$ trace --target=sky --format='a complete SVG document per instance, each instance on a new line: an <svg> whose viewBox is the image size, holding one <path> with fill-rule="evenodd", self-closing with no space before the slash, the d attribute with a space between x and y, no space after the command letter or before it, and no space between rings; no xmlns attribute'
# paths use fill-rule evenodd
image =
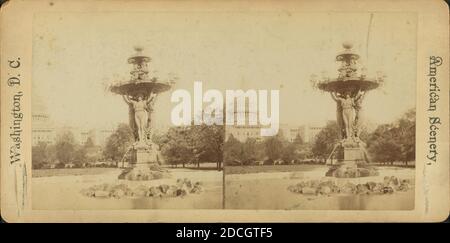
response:
<svg viewBox="0 0 450 243"><path fill-rule="evenodd" d="M128 108L121 97L106 90L108 84L121 80L128 80L131 68L126 59L134 54L134 46L144 47L143 53L153 58L149 66L152 75L165 79L175 75L178 79L172 89L160 95L156 103L154 119L157 124L170 126L170 111L176 104L170 102L171 93L178 88L193 91L194 81L203 81L203 89L233 90L240 89L280 89L280 122L287 124L323 124L329 120L336 120L335 105L329 94L311 88L310 75L325 72L331 77L337 77L336 54L343 50L342 43L347 40L354 44L354 50L360 54L362 64L367 67L369 76L380 70L386 75L384 86L367 94L364 103L367 119L376 124L391 122L397 119L407 110L415 107L416 83L416 34L417 16L411 13L368 13L272 12L177 12L151 12L63 13L36 13L33 28L33 100L42 99L54 124L98 128L114 126L122 122L128 122Z"/></svg>

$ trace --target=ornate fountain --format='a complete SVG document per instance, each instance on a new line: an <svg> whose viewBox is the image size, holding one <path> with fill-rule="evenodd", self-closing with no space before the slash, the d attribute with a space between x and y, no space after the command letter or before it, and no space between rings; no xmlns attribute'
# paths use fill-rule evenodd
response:
<svg viewBox="0 0 450 243"><path fill-rule="evenodd" d="M129 124L133 133L134 138L134 142L127 152L130 156L130 162L128 166L119 177L119 179L138 180L146 180L157 179L168 176L167 172L159 167L157 146L151 141L152 127L152 120L153 108L157 95L162 92L169 90L172 86L167 82L161 82L155 77L149 77L148 64L151 60L151 58L142 54L143 48L135 48L136 54L128 59L128 63L133 65L133 69L130 73L131 77L128 81L115 83L109 87L111 92L121 95L129 108Z"/></svg>
<svg viewBox="0 0 450 243"><path fill-rule="evenodd" d="M339 139L327 160L330 161L332 165L326 175L340 178L350 178L379 175L375 168L370 166L370 160L365 148L365 143L360 139L360 135L363 128L364 121L362 104L365 96L368 91L378 88L384 81L384 77L379 71L376 78L371 78L367 77L365 68L361 68L359 61L360 56L352 50L353 46L350 42L343 43L344 50L336 56L336 60L341 64L338 70L338 77L333 79L325 76L319 79L314 74L311 79L313 87L329 93L337 106L336 110ZM337 163L333 164L333 158L337 158Z"/></svg>

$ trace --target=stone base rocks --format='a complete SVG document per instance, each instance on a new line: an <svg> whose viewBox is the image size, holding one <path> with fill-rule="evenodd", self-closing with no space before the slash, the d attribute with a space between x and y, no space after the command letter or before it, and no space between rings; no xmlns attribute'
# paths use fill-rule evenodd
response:
<svg viewBox="0 0 450 243"><path fill-rule="evenodd" d="M410 180L406 179L400 179L394 176L386 176L382 182L369 181L365 183L354 183L350 181L347 181L343 183L339 183L339 179L313 180L303 181L294 185L289 186L287 189L294 193L298 193L306 195L319 195L342 194L390 194L399 191L406 191L410 190L413 186Z"/></svg>
<svg viewBox="0 0 450 243"><path fill-rule="evenodd" d="M134 188L130 188L127 184L104 184L96 185L81 191L82 194L88 197L105 198L117 198L117 199L125 197L152 197L156 198L167 197L181 197L185 196L189 194L199 194L204 190L201 182L192 183L189 179L185 178L186 179L178 179L175 185L164 184L153 186L140 185Z"/></svg>

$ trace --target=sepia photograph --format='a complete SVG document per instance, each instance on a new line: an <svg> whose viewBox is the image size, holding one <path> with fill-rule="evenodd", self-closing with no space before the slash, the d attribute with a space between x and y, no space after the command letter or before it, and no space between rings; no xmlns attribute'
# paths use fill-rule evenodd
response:
<svg viewBox="0 0 450 243"><path fill-rule="evenodd" d="M278 134L264 138L260 134L261 126L243 125L227 127L224 149L225 175L225 209L340 210L414 210L415 146L416 59L416 32L417 16L412 13L340 13L314 14L292 13L289 19L296 21L296 31L308 34L307 38L303 35L290 36L289 28L284 25L285 31L279 26L276 40L270 34L263 39L281 47L271 54L272 59L263 61L274 67L271 81L264 82L280 86L280 120ZM282 16L273 21L281 24Z"/></svg>
<svg viewBox="0 0 450 243"><path fill-rule="evenodd" d="M222 195L227 209L414 209L415 127L415 77L416 15L401 13L307 14L301 13L253 15L238 13L226 13L213 16L207 13L185 13L183 17L165 13L153 15L83 14L40 14L35 16L33 57L36 62L32 91L33 145L32 151L33 179L33 207L72 208L222 208ZM272 134L262 134L262 104L261 90L270 91L269 107L264 111L271 122ZM226 23L218 33L199 21L208 17L217 24ZM220 99L223 104L211 117L212 126L206 125L207 113ZM179 117L171 117L179 105L182 113ZM193 98L184 99L184 93L192 91ZM225 166L225 185L222 185L222 167ZM134 25L133 17L141 21L142 25ZM294 28L308 36L293 34ZM226 120L226 125L216 121L220 113L219 119ZM109 25L112 20L121 24ZM211 103L204 102L211 95ZM213 86L215 92L205 89Z"/></svg>
<svg viewBox="0 0 450 243"><path fill-rule="evenodd" d="M33 39L33 56L34 62L32 96L32 182L33 208L39 209L222 209L223 181L222 148L225 128L221 125L189 124L175 126L171 121L172 102L170 93L176 89L193 87L193 80L202 76L205 68L195 64L214 56L208 53L198 57L194 56L206 42L197 43L210 32L206 29L202 32L186 31L186 28L197 28L196 22L203 16L188 13L181 17L172 13L150 14L144 13L131 15L119 13L92 14L88 13L42 13L35 16Z"/></svg>

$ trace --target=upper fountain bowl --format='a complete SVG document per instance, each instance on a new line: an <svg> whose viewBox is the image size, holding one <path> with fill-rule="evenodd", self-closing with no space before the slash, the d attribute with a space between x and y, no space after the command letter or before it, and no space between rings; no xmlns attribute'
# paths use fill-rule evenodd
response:
<svg viewBox="0 0 450 243"><path fill-rule="evenodd" d="M379 87L379 83L375 80L369 79L349 78L343 80L339 79L336 79L327 81L323 81L317 84L317 88L324 91L331 92L336 92L340 93L346 91L367 91L375 89Z"/></svg>
<svg viewBox="0 0 450 243"><path fill-rule="evenodd" d="M132 80L127 82L114 84L115 85L111 85L110 90L111 92L122 95L129 95L134 96L140 93L142 93L146 95L152 93L159 93L164 92L170 89L171 85L167 83L158 82L155 78L152 79L139 81L141 80Z"/></svg>

